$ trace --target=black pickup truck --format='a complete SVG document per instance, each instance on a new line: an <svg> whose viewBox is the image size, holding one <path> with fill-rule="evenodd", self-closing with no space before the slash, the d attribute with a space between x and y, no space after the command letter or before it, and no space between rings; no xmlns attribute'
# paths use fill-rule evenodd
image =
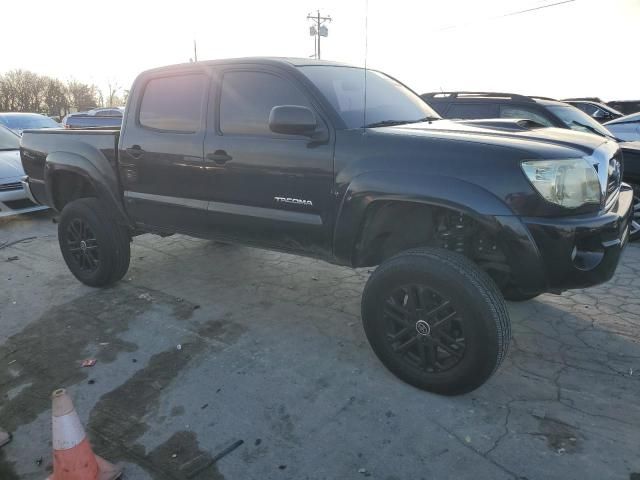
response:
<svg viewBox="0 0 640 480"><path fill-rule="evenodd" d="M487 380L505 357L510 337L510 323L504 297L520 301L544 293L591 286L611 279L628 236L632 191L621 180L620 150L614 141L588 134L538 126L535 122L503 120L458 122L441 119L416 93L380 72L307 59L248 58L171 66L143 72L132 86L121 131L25 131L21 145L26 187L35 200L60 212L58 230L60 249L71 272L86 285L103 286L120 280L129 268L131 237L148 231L162 235L178 233L286 251L354 267L377 267L362 292L362 317L366 335L379 359L401 379L422 389L450 395L471 391Z"/></svg>

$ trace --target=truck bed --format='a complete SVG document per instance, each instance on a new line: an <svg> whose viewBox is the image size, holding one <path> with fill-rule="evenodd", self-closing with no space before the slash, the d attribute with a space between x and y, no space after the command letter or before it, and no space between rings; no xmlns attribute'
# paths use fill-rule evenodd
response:
<svg viewBox="0 0 640 480"><path fill-rule="evenodd" d="M47 156L53 152L68 152L72 153L76 150L88 147L99 150L107 159L115 170L117 166L117 152L120 129L87 129L79 130L51 129L43 129L41 130L24 130L21 142L21 155L23 167L29 179L32 194L39 203L48 204L48 200L46 196L44 180L44 169Z"/></svg>

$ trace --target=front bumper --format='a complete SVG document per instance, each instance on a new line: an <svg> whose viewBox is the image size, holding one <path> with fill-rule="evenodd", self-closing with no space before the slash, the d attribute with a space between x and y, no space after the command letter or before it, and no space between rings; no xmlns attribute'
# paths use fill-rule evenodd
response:
<svg viewBox="0 0 640 480"><path fill-rule="evenodd" d="M29 189L25 187L25 180L18 177L18 178L3 179L0 183L0 218L18 214L47 209L47 206L39 205L31 195Z"/></svg>
<svg viewBox="0 0 640 480"><path fill-rule="evenodd" d="M628 240L630 223L632 215L633 192L628 185L623 184L616 202L606 212L572 217L532 218L502 217L497 220L514 235L506 247L511 258L512 282L522 291L529 293L558 292L569 289L589 287L608 281L614 274L624 248Z"/></svg>

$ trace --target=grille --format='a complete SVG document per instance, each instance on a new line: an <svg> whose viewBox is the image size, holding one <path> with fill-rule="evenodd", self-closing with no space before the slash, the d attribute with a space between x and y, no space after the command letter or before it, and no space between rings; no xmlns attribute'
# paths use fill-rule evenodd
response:
<svg viewBox="0 0 640 480"><path fill-rule="evenodd" d="M12 182L14 183L0 184L0 192L3 191L10 191L19 190L23 188L21 183L19 182Z"/></svg>

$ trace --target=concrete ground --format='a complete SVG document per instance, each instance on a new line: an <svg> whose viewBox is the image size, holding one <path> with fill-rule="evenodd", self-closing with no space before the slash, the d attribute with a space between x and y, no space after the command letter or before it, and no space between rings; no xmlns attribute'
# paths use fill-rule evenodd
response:
<svg viewBox="0 0 640 480"><path fill-rule="evenodd" d="M134 239L132 265L125 281L110 289L94 290L76 282L64 265L48 212L0 221L0 425L14 433L14 441L0 450L0 479L43 479L51 465L50 392L59 386L68 388L96 452L110 460L125 462L125 479L403 479L638 479L640 470L640 246L628 247L615 279L600 287L509 305L513 324L512 348L504 365L488 383L471 394L450 399L422 392L398 381L379 363L367 344L360 324L359 300L368 271L354 271L303 258L176 236L164 239L147 235ZM242 439L242 445L208 466L225 448ZM82 368L79 363L86 358L97 358L94 368ZM2 248L4 241L27 240Z"/></svg>

